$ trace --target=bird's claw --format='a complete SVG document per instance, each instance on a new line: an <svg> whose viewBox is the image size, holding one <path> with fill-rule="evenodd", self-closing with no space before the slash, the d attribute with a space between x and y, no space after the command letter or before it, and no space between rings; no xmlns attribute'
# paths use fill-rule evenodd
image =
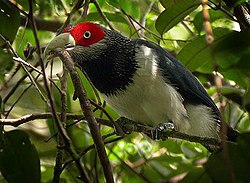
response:
<svg viewBox="0 0 250 183"><path fill-rule="evenodd" d="M154 140L161 140L159 139L165 140L168 138L166 137L161 136L164 134L162 133L168 131L170 132L174 129L174 125L172 121L168 122L166 122L160 123L155 127L151 130L151 138Z"/></svg>
<svg viewBox="0 0 250 183"><path fill-rule="evenodd" d="M116 119L116 123L121 127L122 130L125 134L129 134L133 131L129 130L128 129L128 124L131 123L131 120L128 119L124 117L120 117L117 121ZM117 129L115 128L114 127L114 131L118 136L119 134L119 133Z"/></svg>

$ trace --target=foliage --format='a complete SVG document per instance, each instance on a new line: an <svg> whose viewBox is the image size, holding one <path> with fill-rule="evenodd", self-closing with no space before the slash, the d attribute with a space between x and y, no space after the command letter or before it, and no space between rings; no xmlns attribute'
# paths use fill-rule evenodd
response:
<svg viewBox="0 0 250 183"><path fill-rule="evenodd" d="M94 21L115 29L128 37L135 38L140 37L155 42L171 52L188 68L198 77L214 100L220 107L225 120L234 128L243 133L250 130L250 121L248 112L250 111L249 89L250 83L249 65L250 49L250 31L235 10L240 6L248 9L248 18L250 6L248 1L237 0L225 1L220 5L218 1L212 0L208 2L214 36L214 41L212 45L207 44L206 37L206 31L203 27L204 21L200 1L192 0L133 0L129 1L121 0L99 0L83 1L79 0L47 1L40 0L34 1L15 1L1 0L0 5L0 86L1 118L18 119L22 116L29 114L42 114L49 112L48 97L44 84L43 77L40 73L39 56L37 45L33 31L37 33L39 44L43 50L53 37L69 23L74 24L84 21ZM228 144L223 151L211 154L201 144L169 139L165 141L154 142L139 133L133 133L121 139L115 135L111 135L105 138L105 146L113 171L113 175L116 182L169 182L177 180L184 182L227 182L231 181L242 182L249 182L250 178L248 173L250 158L250 133L245 133L240 137L237 144ZM48 114L34 121L23 124L17 127L13 127L5 123L0 126L0 182L51 182L53 177L60 176L60 182L80 182L77 164L72 161L72 157L60 145L60 137L57 136L58 130L54 120ZM72 117L66 121L64 125L72 142L72 147L78 156L92 182L105 182L104 174L96 152L93 145L93 141L86 122ZM61 80L62 64L60 60L54 58L53 62L44 61L47 77L51 78L49 86L56 108L56 112L60 112L65 109L62 105L62 92L57 87L62 88ZM67 114L82 114L79 102L72 100L74 89L71 79L67 77L66 102L67 106L66 110ZM79 72L89 99L97 102L98 98L85 76ZM120 117L101 99L102 106L113 119ZM92 107L95 117L109 119L100 108ZM100 124L101 135L105 136L113 132L113 128ZM218 71L221 81L221 87L214 81L214 71ZM59 166L59 174L54 176L55 166L56 159ZM36 22L37 28L32 27L31 14ZM12 57L23 59L25 64L17 60ZM33 65L36 69L31 68L28 64ZM11 50L6 40L10 42Z"/></svg>

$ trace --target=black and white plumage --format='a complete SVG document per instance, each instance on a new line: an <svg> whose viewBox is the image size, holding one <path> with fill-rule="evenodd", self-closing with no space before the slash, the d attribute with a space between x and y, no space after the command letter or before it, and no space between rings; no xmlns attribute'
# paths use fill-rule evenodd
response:
<svg viewBox="0 0 250 183"><path fill-rule="evenodd" d="M154 127L161 123L170 121L174 123L175 130L191 135L206 137L211 137L219 139L220 123L221 116L219 110L213 101L199 82L189 71L167 52L159 46L153 43L140 39L130 39L123 36L118 32L109 30L96 24L88 23L79 24L68 31L74 39L76 44L73 49L69 50L73 60L85 71L94 85L100 92L109 105L122 116L132 120L138 122ZM228 138L234 141L237 133L230 128ZM84 35L87 31L87 36Z"/></svg>

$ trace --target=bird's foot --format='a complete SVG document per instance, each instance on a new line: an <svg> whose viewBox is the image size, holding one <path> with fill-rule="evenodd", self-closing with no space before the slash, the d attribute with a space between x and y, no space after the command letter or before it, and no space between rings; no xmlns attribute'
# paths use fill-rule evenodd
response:
<svg viewBox="0 0 250 183"><path fill-rule="evenodd" d="M167 131L171 132L174 128L174 125L172 121L168 121L170 122L164 122L160 123L155 127L151 130L151 138L154 140L158 140L163 139L161 140L166 140L168 137L163 136L163 132L167 132Z"/></svg>
<svg viewBox="0 0 250 183"><path fill-rule="evenodd" d="M116 122L125 134L130 134L132 132L131 127L131 125L133 125L132 121L124 117L120 117L117 121L116 119ZM116 134L119 135L119 133L117 129L116 128L114 129Z"/></svg>

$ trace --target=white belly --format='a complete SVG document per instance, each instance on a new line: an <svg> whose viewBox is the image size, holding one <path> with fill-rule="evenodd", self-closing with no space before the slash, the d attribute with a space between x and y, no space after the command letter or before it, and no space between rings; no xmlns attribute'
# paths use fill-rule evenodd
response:
<svg viewBox="0 0 250 183"><path fill-rule="evenodd" d="M150 126L154 126L162 122L172 121L175 123L182 122L183 127L188 125L187 120L187 115L186 110L182 104L183 100L179 93L171 86L165 83L160 76L155 76L149 75L145 73L140 69L134 77L134 83L130 84L126 89L126 92L120 91L117 95L109 97L104 97L109 105L114 109L122 116L126 117L132 120L150 125Z"/></svg>

